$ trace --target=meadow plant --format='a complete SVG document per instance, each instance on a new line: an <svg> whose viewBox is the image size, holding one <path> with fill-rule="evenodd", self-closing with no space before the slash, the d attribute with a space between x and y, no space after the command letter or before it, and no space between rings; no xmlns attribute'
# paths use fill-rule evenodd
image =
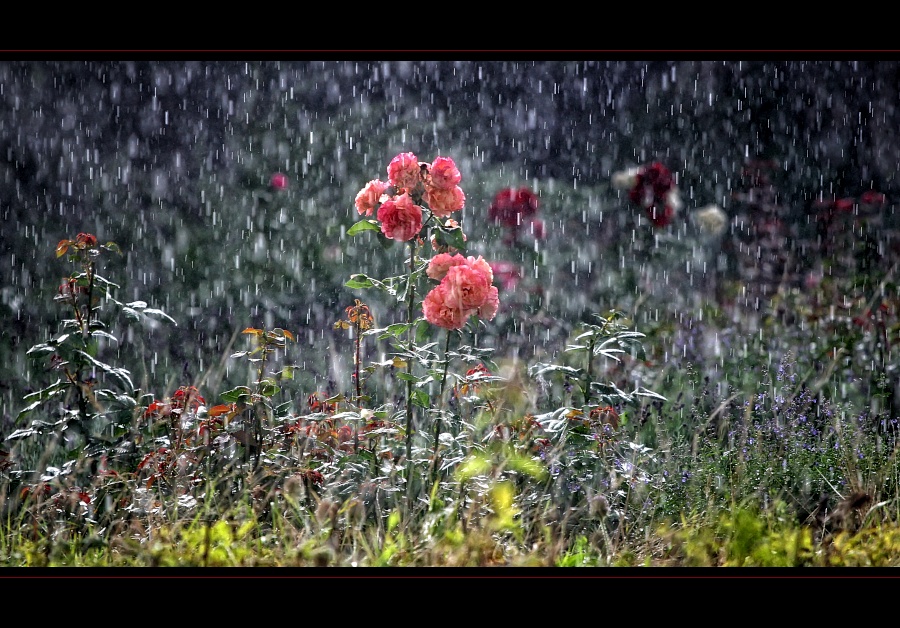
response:
<svg viewBox="0 0 900 628"><path fill-rule="evenodd" d="M676 561L696 565L795 565L891 562L895 546L848 536L865 525L888 523L900 489L892 382L896 318L892 269L855 280L852 305L833 317L835 293L824 279L807 294L782 290L773 299L774 306L805 318L797 337L814 347L813 360L784 352L789 340L774 333L741 339L724 329L716 339L717 371L703 373L708 327L726 317L713 309L674 333L638 333L632 322L651 297L635 300L631 315L616 307L573 323L563 351L524 368L496 362L484 339L500 336L498 312L531 302L533 283L517 263L467 254L468 238L458 217L466 202L462 174L452 158L438 155L429 163L406 151L388 161L385 179L369 179L352 202L360 219L345 231L358 242L367 236L398 270L392 277L353 272L344 285L353 291L378 290L390 306L376 320L369 299L355 298L332 327L349 333L353 369L348 381L313 389L298 374L294 332L272 325L243 327L249 346L227 356L246 365L246 383L221 392L204 389L203 380L170 382L170 392L156 395L135 387L128 370L110 365L121 333L141 333L135 326L176 322L144 301L118 302L115 285L97 273L101 255L119 248L85 233L59 243L55 252L76 266L55 298L67 311L58 334L28 351L56 381L28 395L0 462L5 561L21 564L98 564L100 547L109 561L172 565L296 564L327 565L605 565ZM674 174L658 161L614 175L613 185L637 211L636 255L648 262L640 281L696 242L669 249L658 244L695 226L698 238L726 238L729 219L713 204L685 217ZM538 216L539 196L523 185L500 190L483 220L499 229L504 250L541 265L537 242L548 235ZM860 406L838 394L838 386L861 386L874 402ZM285 190L288 178L278 172L270 181L271 190ZM371 360L372 342L386 342L390 351ZM760 330L774 330L774 313L760 319ZM844 215L835 204L827 229ZM644 349L646 339L673 344Z"/></svg>

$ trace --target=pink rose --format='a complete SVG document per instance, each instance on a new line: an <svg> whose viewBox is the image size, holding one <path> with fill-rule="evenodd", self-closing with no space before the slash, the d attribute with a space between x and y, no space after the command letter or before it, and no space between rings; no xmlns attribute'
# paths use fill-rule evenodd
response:
<svg viewBox="0 0 900 628"><path fill-rule="evenodd" d="M377 178L368 182L363 189L360 190L355 199L355 205L358 212L361 215L371 216L377 207L381 197L388 185Z"/></svg>
<svg viewBox="0 0 900 628"><path fill-rule="evenodd" d="M421 171L417 156L411 152L399 154L392 159L387 169L389 182L396 187L400 188L411 189L415 188L421 180Z"/></svg>
<svg viewBox="0 0 900 628"><path fill-rule="evenodd" d="M464 258L458 254L439 254L432 259L426 272L433 279L441 278L440 283L428 294L423 302L423 310L426 319L433 324L450 329L461 329L470 315L474 314L485 320L493 320L499 308L499 291L493 284L493 269L481 256L477 258L471 256Z"/></svg>
<svg viewBox="0 0 900 628"><path fill-rule="evenodd" d="M460 308L449 305L447 298L447 286L442 282L428 293L423 302L423 313L427 321L435 325L448 329L460 329L464 326L469 314L465 312Z"/></svg>
<svg viewBox="0 0 900 628"><path fill-rule="evenodd" d="M432 184L436 189L447 190L451 189L459 184L461 180L461 174L453 160L448 157L436 157L431 166L430 171Z"/></svg>
<svg viewBox="0 0 900 628"><path fill-rule="evenodd" d="M440 253L432 258L426 271L428 277L437 281L441 281L446 276L449 269L454 266L466 264L466 258L458 254Z"/></svg>
<svg viewBox="0 0 900 628"><path fill-rule="evenodd" d="M466 258L466 263L472 268L485 275L486 279L489 284L493 282L493 270L490 264L480 256L477 258L470 256Z"/></svg>
<svg viewBox="0 0 900 628"><path fill-rule="evenodd" d="M423 224L422 208L414 203L408 194L402 194L401 196L385 201L379 208L377 212L377 218L381 223L381 231L386 237L399 241L408 241L414 238L421 231Z"/></svg>
<svg viewBox="0 0 900 628"><path fill-rule="evenodd" d="M436 217L441 218L447 217L454 211L463 209L465 202L465 195L460 187L455 186L449 189L443 189L432 187L426 189L424 199L428 204L432 212Z"/></svg>
<svg viewBox="0 0 900 628"><path fill-rule="evenodd" d="M484 304L475 311L476 315L483 320L491 320L495 317L499 307L499 299L498 288L492 285L486 297Z"/></svg>
<svg viewBox="0 0 900 628"><path fill-rule="evenodd" d="M475 310L486 303L491 286L492 275L488 266L489 275L480 268L469 264L451 266L441 284L446 284L446 290L445 301L454 307L466 310Z"/></svg>
<svg viewBox="0 0 900 628"><path fill-rule="evenodd" d="M279 172L272 175L270 182L271 187L276 190L285 190L288 186L288 179L286 175Z"/></svg>

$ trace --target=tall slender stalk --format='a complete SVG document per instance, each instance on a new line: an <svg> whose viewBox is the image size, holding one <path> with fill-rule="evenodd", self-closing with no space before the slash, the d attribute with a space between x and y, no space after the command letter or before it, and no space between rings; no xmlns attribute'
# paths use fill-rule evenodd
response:
<svg viewBox="0 0 900 628"><path fill-rule="evenodd" d="M584 401L585 405L590 405L591 395L591 384L594 378L593 369L593 361L594 349L596 341L596 336L592 335L589 341L588 351L586 356L587 366L586 370L587 374L587 382L586 389L584 392Z"/></svg>
<svg viewBox="0 0 900 628"><path fill-rule="evenodd" d="M362 325L361 318L358 314L354 323L355 325L355 348L354 371L354 376L356 392L356 406L362 408L362 399L360 375L361 345L361 341Z"/></svg>
<svg viewBox="0 0 900 628"><path fill-rule="evenodd" d="M253 420L252 427L252 441L255 445L256 449L256 455L253 468L254 472L259 466L261 461L263 422L263 414L260 401L263 397L263 383L268 355L268 339L265 335L261 335L259 339L263 344L257 375L256 388L256 398L251 416ZM247 446L246 450L249 454L251 448Z"/></svg>
<svg viewBox="0 0 900 628"><path fill-rule="evenodd" d="M71 283L74 302L73 308L80 330L83 350L88 351L88 346L93 310L92 306L94 283L94 263L89 260L82 261L87 285L85 291L86 309L82 315L82 306L78 302L77 292L75 288L76 283ZM88 421L89 410L84 371L84 359L79 356L75 363L75 374L71 374L67 367L64 373L75 388L80 417L78 428L82 433L87 434L84 423Z"/></svg>
<svg viewBox="0 0 900 628"><path fill-rule="evenodd" d="M443 401L446 381L449 363L449 358L448 354L449 350L451 334L451 330L447 329L444 349L443 372L441 382L437 408L438 412L435 416L433 456L432 473L432 478L435 479L437 475L439 438L441 429L441 413L443 409Z"/></svg>
<svg viewBox="0 0 900 628"><path fill-rule="evenodd" d="M406 386L406 450L407 482L408 496L410 493L411 482L410 481L413 409L412 404L413 383L412 378L412 359L406 363L406 373L411 376L407 379ZM414 342L415 334L413 322L414 315L415 286L412 280L415 268L416 248L416 239L411 239L410 244L409 271L407 290L407 320L409 327L407 334L408 345L411 351Z"/></svg>

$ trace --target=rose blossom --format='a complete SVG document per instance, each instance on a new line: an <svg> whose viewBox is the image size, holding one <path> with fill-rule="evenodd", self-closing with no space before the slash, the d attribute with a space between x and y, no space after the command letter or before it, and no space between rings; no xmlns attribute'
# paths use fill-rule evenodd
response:
<svg viewBox="0 0 900 628"><path fill-rule="evenodd" d="M846 197L839 199L835 200L832 205L835 210L839 212L852 212L854 206L855 200L851 197Z"/></svg>
<svg viewBox="0 0 900 628"><path fill-rule="evenodd" d="M355 205L358 212L361 215L371 216L376 208L382 195L387 187L387 184L378 179L374 179L370 181L360 190L355 199Z"/></svg>
<svg viewBox="0 0 900 628"><path fill-rule="evenodd" d="M466 258L466 263L473 268L485 275L485 276L489 285L493 282L493 271L489 263L480 256L477 258L470 256Z"/></svg>
<svg viewBox="0 0 900 628"><path fill-rule="evenodd" d="M440 284L427 295L423 303L423 310L426 320L436 325L450 329L458 329L462 327L470 315L474 314L483 319L493 320L499 308L499 291L493 284L493 269L481 256L477 258L470 256L465 258L461 255L439 254L433 258L426 272L432 278L441 277Z"/></svg>
<svg viewBox="0 0 900 628"><path fill-rule="evenodd" d="M400 196L386 201L377 210L377 218L381 223L381 231L388 238L400 241L407 241L412 239L421 231L423 223L422 208L415 204L407 193Z"/></svg>
<svg viewBox="0 0 900 628"><path fill-rule="evenodd" d="M674 178L670 170L660 162L655 162L647 166L642 167L637 174L635 185L629 192L629 197L631 201L643 207L650 221L657 227L664 227L670 224L683 205L679 191L674 182Z"/></svg>
<svg viewBox="0 0 900 628"><path fill-rule="evenodd" d="M668 192L674 188L674 178L670 170L663 163L655 162L639 170L635 185L629 193L630 200L647 208L663 200Z"/></svg>
<svg viewBox="0 0 900 628"><path fill-rule="evenodd" d="M270 180L270 184L273 189L278 190L285 190L288 186L288 179L286 175L280 172L278 172L273 174Z"/></svg>
<svg viewBox="0 0 900 628"><path fill-rule="evenodd" d="M479 308L487 301L492 282L492 271L485 261L482 267L471 262L451 267L442 282L447 285L446 302L465 310L471 310Z"/></svg>
<svg viewBox="0 0 900 628"><path fill-rule="evenodd" d="M675 215L675 211L673 206L669 204L664 204L660 205L656 204L651 204L647 209L647 215L651 222L657 227L664 227L670 224Z"/></svg>
<svg viewBox="0 0 900 628"><path fill-rule="evenodd" d="M415 188L421 179L421 171L417 156L411 152L399 154L392 159L387 169L389 182L396 187L410 189Z"/></svg>
<svg viewBox="0 0 900 628"><path fill-rule="evenodd" d="M426 273L428 277L437 281L441 281L446 276L449 269L454 266L466 264L466 258L458 254L440 253L431 259L427 268Z"/></svg>
<svg viewBox="0 0 900 628"><path fill-rule="evenodd" d="M480 318L486 320L491 320L495 317L499 307L499 292L497 286L491 286L486 297L484 304L475 311L475 314Z"/></svg>
<svg viewBox="0 0 900 628"><path fill-rule="evenodd" d="M524 186L518 189L507 188L498 192L488 210L488 218L495 223L513 229L517 229L521 226L523 218L529 218L537 213L539 206L539 199L529 188Z"/></svg>
<svg viewBox="0 0 900 628"><path fill-rule="evenodd" d="M426 189L424 198L435 216L439 218L443 218L449 216L453 211L457 211L463 209L465 202L465 194L459 186L455 186L449 189L441 189L433 187Z"/></svg>
<svg viewBox="0 0 900 628"><path fill-rule="evenodd" d="M661 202L655 200L646 208L647 214L653 224L657 227L664 227L670 224L675 216L681 209L683 205L681 199L679 190L676 188L671 188L664 196Z"/></svg>
<svg viewBox="0 0 900 628"><path fill-rule="evenodd" d="M465 323L469 314L460 308L452 307L448 304L447 293L447 285L442 282L428 293L425 298L422 305L424 315L427 321L435 325L448 329L461 329Z"/></svg>
<svg viewBox="0 0 900 628"><path fill-rule="evenodd" d="M447 190L451 189L459 184L461 180L461 174L452 158L446 157L436 157L431 165L430 172L432 185L436 188L442 190Z"/></svg>
<svg viewBox="0 0 900 628"><path fill-rule="evenodd" d="M878 206L884 205L886 202L886 196L882 193L870 189L866 191L861 195L859 200L861 204L865 205Z"/></svg>

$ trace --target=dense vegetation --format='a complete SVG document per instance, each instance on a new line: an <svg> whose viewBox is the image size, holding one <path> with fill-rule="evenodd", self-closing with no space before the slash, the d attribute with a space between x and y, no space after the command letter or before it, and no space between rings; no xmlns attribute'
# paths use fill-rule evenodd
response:
<svg viewBox="0 0 900 628"><path fill-rule="evenodd" d="M763 311L717 304L712 298L674 302L659 281L686 251L709 253L726 232L724 223L647 219L648 206L623 204L618 216L648 237L621 245L630 263L593 298L614 306L571 324L527 321L532 339L545 332L545 345L528 352L530 363L496 352L509 338L527 336L525 330L497 330L526 322L514 315L550 299L550 287L498 264L479 289L474 255L465 260L466 230L433 208L438 196L410 192L426 219L409 232L391 231L385 209L401 192L383 183L347 236L396 259L399 274L384 279L349 271L347 285L361 296L335 313L334 328L345 335L334 347L351 367L326 390L309 390L288 328L246 326L237 349L221 359L244 371L246 384L212 391L185 380L168 396L135 387L122 345L145 325L175 325L178 321L141 301L119 301L119 286L100 271L122 251L86 232L57 243L54 256L73 265L54 298L62 313L58 334L27 352L43 366L46 386L27 395L3 463L4 563L15 565L559 565L887 565L897 563L897 433L889 349L898 331L892 267L873 263L860 213L844 212L853 223L832 257L818 258L802 290L783 279ZM489 207L504 246L541 252L537 196L511 189ZM429 299L464 274L439 265L466 267L466 295L481 291L458 318L428 308ZM756 164L753 185L768 186L763 165ZM835 260L854 271L837 275Z"/></svg>
<svg viewBox="0 0 900 628"><path fill-rule="evenodd" d="M840 168L829 161L836 151L810 157L819 169L802 168L777 137L762 136L758 160L721 152L734 169L725 185L675 131L646 159L618 144L568 177L552 168L553 156L512 151L500 141L493 156L467 145L477 134L463 116L437 120L402 107L387 117L377 91L349 104L341 98L348 73L314 105L290 100L283 67L264 66L235 71L247 81L279 86L283 110L254 95L232 100L250 123L231 113L210 143L237 158L228 169L182 151L188 174L172 166L165 132L115 154L134 179L110 177L116 163L92 156L80 165L97 170L97 184L61 204L58 220L29 224L24 208L36 198L52 209L53 167L23 160L26 140L7 147L3 208L24 227L6 242L2 261L18 278L3 294L16 339L4 347L4 420L0 450L0 564L11 566L266 566L695 566L894 565L898 564L897 377L898 302L895 191L882 166L858 153ZM353 200L376 177L387 181L393 156L415 151L431 178L439 157L455 158L466 203L461 209L412 180L377 192L370 206ZM467 267L478 299L462 309L446 306L451 287L432 264L441 254L444 265ZM422 208L415 235L379 211L402 188ZM141 77L121 78L109 65L95 64L93 87L133 98ZM199 85L174 81L158 97L188 117ZM576 81L589 73L579 64L564 64L540 80ZM661 111L691 92L648 89ZM528 96L509 86L507 113L518 120ZM557 150L576 146L557 123L547 140ZM77 181L76 161L60 160L59 178ZM350 135L367 148L341 155ZM33 81L62 84L49 67ZM161 88L169 75L162 66L152 80ZM433 74L416 71L419 82L433 86ZM149 127L135 123L132 137L143 138ZM20 275L22 255L34 260Z"/></svg>

